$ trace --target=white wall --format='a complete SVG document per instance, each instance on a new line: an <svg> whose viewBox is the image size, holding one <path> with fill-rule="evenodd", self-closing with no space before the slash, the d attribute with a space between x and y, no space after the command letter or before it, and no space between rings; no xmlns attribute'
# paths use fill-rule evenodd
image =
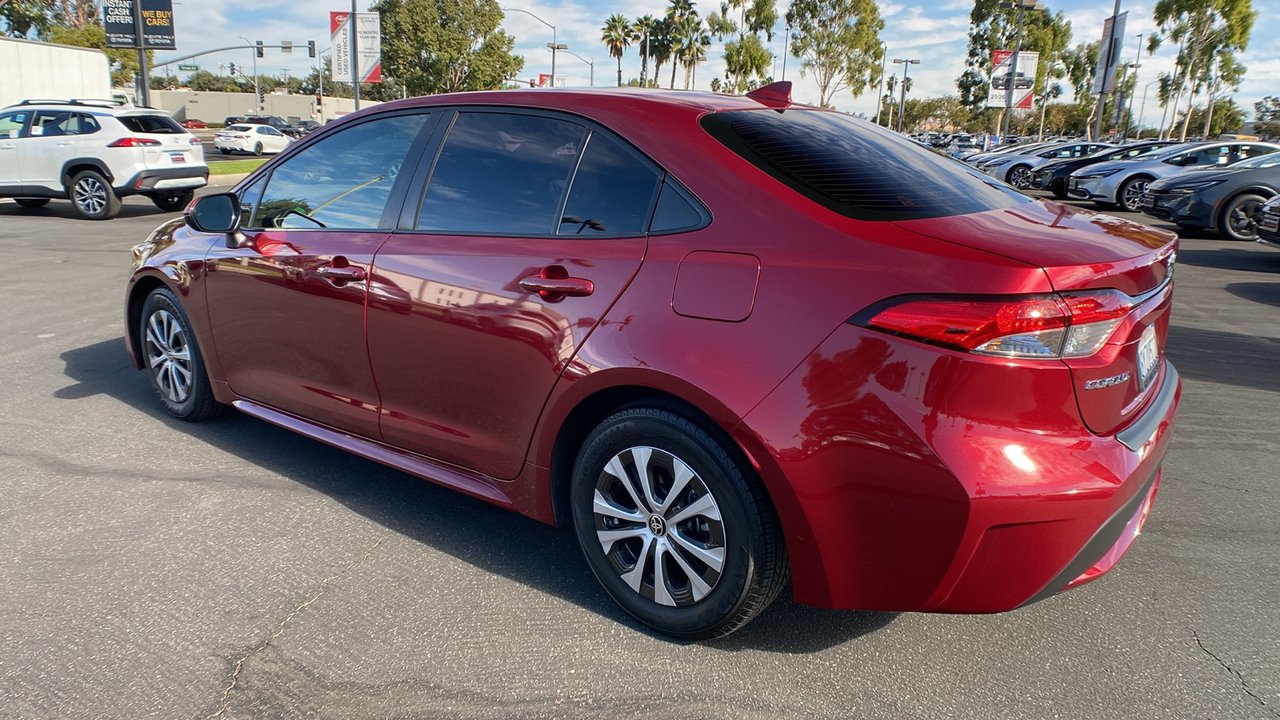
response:
<svg viewBox="0 0 1280 720"><path fill-rule="evenodd" d="M209 122L221 122L227 116L242 116L254 114L254 93L209 92L152 90L150 94L152 106L165 110L179 120L193 118ZM353 99L324 97L322 106L317 108L314 95L299 95L267 94L264 99L262 114L278 116L287 119L291 117L323 123L354 111ZM361 99L361 107L379 104Z"/></svg>

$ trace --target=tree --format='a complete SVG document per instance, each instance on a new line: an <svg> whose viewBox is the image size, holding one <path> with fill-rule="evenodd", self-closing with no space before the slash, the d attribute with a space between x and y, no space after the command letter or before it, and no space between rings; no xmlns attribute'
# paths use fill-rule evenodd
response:
<svg viewBox="0 0 1280 720"><path fill-rule="evenodd" d="M1176 62L1174 111L1176 115L1181 96L1185 91L1188 98L1188 111L1194 104L1196 94L1203 88L1212 88L1211 74L1215 65L1221 67L1225 61L1228 72L1236 72L1235 54L1246 49L1257 13L1252 10L1251 0L1157 0L1152 16L1159 30L1151 35L1147 51L1152 55L1167 39L1181 43ZM1185 140L1193 113L1184 111L1180 139Z"/></svg>
<svg viewBox="0 0 1280 720"><path fill-rule="evenodd" d="M1013 50L1016 44L1017 10L1000 8L999 0L975 0L970 17L971 23L966 61L966 69L957 80L960 99L974 113L984 107L989 93L989 81L994 50ZM1046 71L1052 60L1066 52L1071 38L1071 26L1062 13L1027 10L1023 16L1022 50L1038 52L1040 56L1034 88L1042 88Z"/></svg>
<svg viewBox="0 0 1280 720"><path fill-rule="evenodd" d="M647 73L648 59L650 55L650 40L658 20L651 15L644 15L634 21L631 27L631 40L636 43L642 62L640 81L641 86L647 86Z"/></svg>
<svg viewBox="0 0 1280 720"><path fill-rule="evenodd" d="M690 18L699 18L693 0L671 0L666 13L666 17L672 42L672 50L673 62L670 89L674 89L677 66L686 62L686 54L687 34L696 31ZM701 28L701 21L697 20L697 28Z"/></svg>
<svg viewBox="0 0 1280 720"><path fill-rule="evenodd" d="M752 89L765 79L772 59L772 54L760 40L760 33L765 34L767 40L772 40L772 32L778 21L778 17L773 0L730 0L721 3L720 11L711 15L708 20L709 33L722 40L726 36L737 34L737 39L726 43L723 57L726 65L724 89L729 92L742 92ZM730 10L738 10L737 22L730 18Z"/></svg>
<svg viewBox="0 0 1280 720"><path fill-rule="evenodd" d="M512 54L515 39L498 28L504 16L495 0L379 0L370 9L381 14L383 72L400 80L409 95L419 95L470 90L497 89L505 81L514 77L525 66L523 57Z"/></svg>
<svg viewBox="0 0 1280 720"><path fill-rule="evenodd" d="M1210 140L1224 133L1235 133L1240 130L1244 122L1244 110L1235 104L1234 100L1229 98L1215 100L1212 110L1207 112L1203 107L1193 107L1189 118L1184 117L1180 118L1186 126L1200 128L1205 124L1206 120L1210 122L1208 130L1201 139Z"/></svg>
<svg viewBox="0 0 1280 720"><path fill-rule="evenodd" d="M621 60L626 49L630 44L630 23L623 14L614 14L608 18L602 28L602 41L606 46L611 56L617 59L618 63L617 87L622 87L622 79Z"/></svg>
<svg viewBox="0 0 1280 720"><path fill-rule="evenodd" d="M676 50L676 55L680 63L685 69L685 78L684 89L690 89L692 78L692 73L698 63L706 58L706 48L710 45L711 40L702 21L695 12L686 16L675 22L675 27L678 43Z"/></svg>
<svg viewBox="0 0 1280 720"><path fill-rule="evenodd" d="M661 66L672 59L675 47L674 29L671 22L664 17L655 22L650 34L649 47L650 56L654 58L654 69L653 78L650 82L655 87L660 87Z"/></svg>
<svg viewBox="0 0 1280 720"><path fill-rule="evenodd" d="M104 51L107 55L111 66L112 82L114 86L121 87L132 84L140 68L137 51L133 49L107 48L105 30L100 24L90 24L81 29L65 26L54 27L48 38L51 42L80 47L95 48ZM153 51L147 51L149 63L153 61Z"/></svg>
<svg viewBox="0 0 1280 720"><path fill-rule="evenodd" d="M48 0L0 0L0 33L8 37L23 38L43 38L52 26L51 6Z"/></svg>
<svg viewBox="0 0 1280 720"><path fill-rule="evenodd" d="M791 30L791 55L801 60L801 74L812 73L820 91L820 106L829 107L831 99L840 91L849 89L856 98L870 85L879 81L883 51L878 37L884 25L874 0L794 0L786 15L787 23Z"/></svg>
<svg viewBox="0 0 1280 720"><path fill-rule="evenodd" d="M1267 138L1280 135L1280 97L1272 96L1267 96L1254 104L1255 113L1254 132Z"/></svg>

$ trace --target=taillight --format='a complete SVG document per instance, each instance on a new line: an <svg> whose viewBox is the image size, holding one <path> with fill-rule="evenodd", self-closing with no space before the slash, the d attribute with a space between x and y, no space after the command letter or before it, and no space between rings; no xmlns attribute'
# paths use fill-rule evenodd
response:
<svg viewBox="0 0 1280 720"><path fill-rule="evenodd" d="M193 146L198 146L202 145L202 141L198 137L194 136L190 138L189 143Z"/></svg>
<svg viewBox="0 0 1280 720"><path fill-rule="evenodd" d="M877 311L863 325L899 335L974 353L1006 357L1040 358L1081 357L1096 353L1108 340L1133 307L1133 301L1118 290L1031 296L1012 299L997 298L985 299L933 297L905 298Z"/></svg>
<svg viewBox="0 0 1280 720"><path fill-rule="evenodd" d="M161 145L160 141L152 139L131 137L124 137L111 143L106 147L132 147L155 146Z"/></svg>

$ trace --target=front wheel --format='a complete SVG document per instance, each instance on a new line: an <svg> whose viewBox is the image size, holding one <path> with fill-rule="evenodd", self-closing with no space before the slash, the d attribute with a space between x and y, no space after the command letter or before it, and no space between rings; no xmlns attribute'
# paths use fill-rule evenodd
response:
<svg viewBox="0 0 1280 720"><path fill-rule="evenodd" d="M1020 190L1024 190L1030 188L1032 180L1032 171L1027 165L1017 165L1009 170L1007 176L1009 184Z"/></svg>
<svg viewBox="0 0 1280 720"><path fill-rule="evenodd" d="M121 201L105 178L95 170L84 170L73 177L69 193L75 209L83 218L91 220L102 220L114 217L121 209Z"/></svg>
<svg viewBox="0 0 1280 720"><path fill-rule="evenodd" d="M228 407L215 400L192 327L176 296L168 288L157 288L145 300L137 332L144 362L153 388L166 411L175 417L189 421L201 421L223 413Z"/></svg>
<svg viewBox="0 0 1280 720"><path fill-rule="evenodd" d="M682 639L705 639L726 635L746 624L774 600L788 578L788 561L778 522L760 480L723 431L708 421L697 422L681 406L659 404L626 408L607 418L588 435L575 464L572 486L573 521L580 544L592 570L610 596L630 615L660 632Z"/></svg>
<svg viewBox="0 0 1280 720"><path fill-rule="evenodd" d="M1223 207L1219 224L1219 228L1223 234L1234 240L1245 241L1254 241L1258 238L1256 216L1260 209L1267 199L1259 195L1253 194L1244 194L1234 198Z"/></svg>
<svg viewBox="0 0 1280 720"><path fill-rule="evenodd" d="M28 209L34 209L43 207L50 202L48 198L16 198L15 201L19 206Z"/></svg>
<svg viewBox="0 0 1280 720"><path fill-rule="evenodd" d="M194 196L194 190L178 190L165 192L155 193L151 197L152 202L161 210L167 212L173 212L182 210L190 203Z"/></svg>
<svg viewBox="0 0 1280 720"><path fill-rule="evenodd" d="M1135 177L1127 180L1120 185L1116 196L1123 209L1132 212L1139 212L1141 208L1140 202L1147 189L1150 179L1145 177Z"/></svg>

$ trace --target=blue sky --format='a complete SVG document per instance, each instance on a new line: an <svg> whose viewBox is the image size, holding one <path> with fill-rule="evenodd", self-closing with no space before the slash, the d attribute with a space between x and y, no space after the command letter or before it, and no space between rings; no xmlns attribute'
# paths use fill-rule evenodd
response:
<svg viewBox="0 0 1280 720"><path fill-rule="evenodd" d="M350 10L349 2L312 3L295 0L223 0L215 4L198 0L177 0L174 7L179 49L174 53L157 53L158 60L240 42L239 35L273 44L288 39L304 47L290 55L272 49L258 62L261 73L304 75L311 70L304 43L314 38L322 49L329 46L328 12ZM892 57L920 58L922 64L911 67L914 97L955 94L955 79L963 70L971 0L931 0L927 2L880 2L878 6L887 26L881 35ZM662 15L666 0L562 0L498 0L506 7L519 8L533 13L556 26L556 39L587 60L594 58L596 86L615 84L618 65L600 41L600 27L609 15L618 11L632 18L647 14ZM1264 95L1280 95L1280 46L1266 39L1280 37L1280 15L1263 11L1255 24L1249 49L1240 58L1249 69L1235 101L1251 113L1253 104ZM517 39L516 52L526 57L523 78L550 72L551 29L524 13L508 12L503 27ZM1072 25L1074 43L1099 39L1104 19L1112 12L1113 0L1091 0L1062 3L1046 0L1051 10L1062 9ZM1134 56L1138 32L1146 36L1155 29L1150 15L1154 0L1121 4L1129 13L1124 58ZM1172 67L1175 48L1168 45L1154 56L1142 55L1139 82L1144 85ZM557 74L565 76L569 85L588 85L590 69L587 63L560 52L557 57ZM802 102L817 102L817 90L811 78L800 77L798 61L788 57L785 76L796 84L792 95ZM722 45L711 46L708 61L697 67L696 88L708 90L711 78L723 75ZM835 97L835 107L848 112L874 114L877 94L870 90L857 99L847 92ZM200 57L201 66L215 71L219 62L251 63L250 50ZM629 48L622 62L624 80L639 76L640 64L635 48ZM774 77L782 77L783 38L780 26L772 44L778 69ZM1146 107L1148 125L1159 121L1153 86ZM717 10L719 3L703 0L696 3L703 17ZM683 69L677 73L677 87L683 87ZM669 66L664 67L664 83L670 81ZM778 0L780 17L788 0ZM360 9L367 9L368 0L359 0ZM1263 10L1263 3L1255 0L1254 9Z"/></svg>

